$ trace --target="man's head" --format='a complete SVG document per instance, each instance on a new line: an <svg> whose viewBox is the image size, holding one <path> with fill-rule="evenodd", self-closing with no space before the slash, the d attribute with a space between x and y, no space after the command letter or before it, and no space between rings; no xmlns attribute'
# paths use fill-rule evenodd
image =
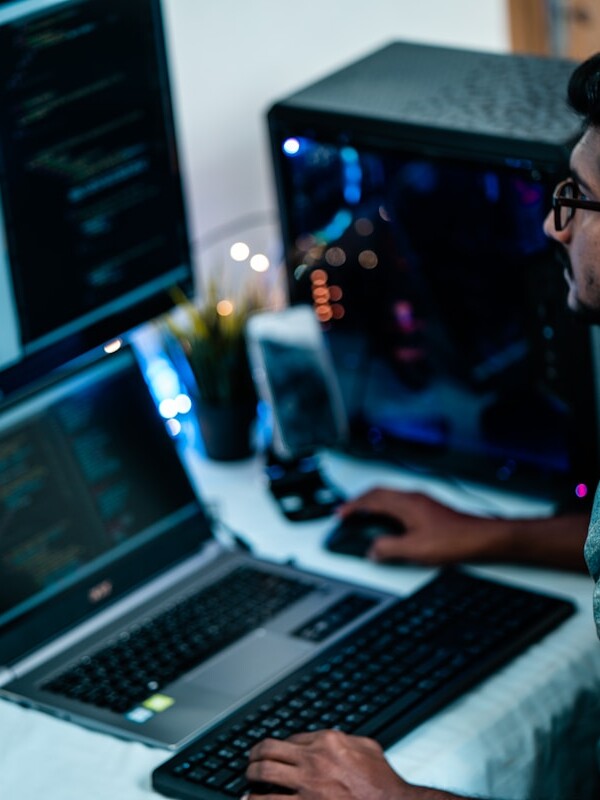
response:
<svg viewBox="0 0 600 800"><path fill-rule="evenodd" d="M580 64L575 70L569 82L568 95L569 104L581 118L584 126L582 135L572 152L570 161L571 179L563 184L560 196L576 201L592 201L591 208L563 207L562 223L557 225L554 212L549 213L544 225L545 233L560 243L566 256L565 277L569 288L568 304L571 309L596 324L600 324L600 53Z"/></svg>

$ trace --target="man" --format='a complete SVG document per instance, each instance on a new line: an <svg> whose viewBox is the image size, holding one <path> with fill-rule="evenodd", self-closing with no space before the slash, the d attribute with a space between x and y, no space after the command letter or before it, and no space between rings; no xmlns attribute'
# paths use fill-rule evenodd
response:
<svg viewBox="0 0 600 800"><path fill-rule="evenodd" d="M403 495L386 490L376 490L344 506L341 513L345 515L358 506L396 514L404 523L408 533L401 537L377 542L371 554L375 558L403 557L426 563L472 559L508 559L548 565L580 567L586 515L557 517L551 520L512 521L482 520L452 511L422 495ZM286 787L300 800L465 800L447 792L409 784L390 768L379 745L372 740L346 735L338 731L322 731L294 736L285 741L265 740L252 749L247 774L248 779ZM544 223L545 233L560 243L567 258L565 266L569 307L593 323L600 323L600 140L600 57L599 53L580 65L571 76L568 92L570 105L583 118L584 130L571 155L571 177L557 185L553 199L553 209ZM600 489L597 493L584 556L596 585L594 596L594 615L600 631ZM264 800L275 800L285 795L274 793L260 796ZM248 794L249 800L258 800L259 795Z"/></svg>

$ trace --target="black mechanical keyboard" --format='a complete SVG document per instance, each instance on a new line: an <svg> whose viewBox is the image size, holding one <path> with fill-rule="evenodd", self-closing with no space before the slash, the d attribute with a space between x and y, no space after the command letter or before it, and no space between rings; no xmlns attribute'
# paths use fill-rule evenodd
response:
<svg viewBox="0 0 600 800"><path fill-rule="evenodd" d="M152 773L153 788L169 797L208 800L239 798L247 787L245 772L249 749L264 737L285 738L297 732L331 728L375 738L385 748L565 620L575 611L571 602L479 578L458 570L443 571L418 592L393 604L285 679L213 727Z"/></svg>
<svg viewBox="0 0 600 800"><path fill-rule="evenodd" d="M315 588L311 581L287 577L245 566L235 569L214 583L179 602L153 618L123 633L113 642L88 656L45 684L43 689L120 713L125 712L184 673L262 624Z"/></svg>

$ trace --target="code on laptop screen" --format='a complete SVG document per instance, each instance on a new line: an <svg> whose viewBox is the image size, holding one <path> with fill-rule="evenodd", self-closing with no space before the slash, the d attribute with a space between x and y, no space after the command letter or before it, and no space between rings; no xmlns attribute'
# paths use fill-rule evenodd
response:
<svg viewBox="0 0 600 800"><path fill-rule="evenodd" d="M0 623L5 615L14 614L54 594L103 563L107 565L156 536L190 511L189 504L194 499L189 481L183 478L181 465L136 365L125 355L68 381L66 385L35 399L21 413L21 419L0 429Z"/></svg>

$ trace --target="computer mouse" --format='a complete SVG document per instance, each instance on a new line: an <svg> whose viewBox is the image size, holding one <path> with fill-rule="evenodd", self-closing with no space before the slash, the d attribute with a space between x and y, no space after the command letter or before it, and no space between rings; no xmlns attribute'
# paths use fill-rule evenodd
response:
<svg viewBox="0 0 600 800"><path fill-rule="evenodd" d="M381 536L402 535L405 531L404 525L396 518L385 513L357 510L339 521L325 539L325 548L334 552L364 557L375 539Z"/></svg>

